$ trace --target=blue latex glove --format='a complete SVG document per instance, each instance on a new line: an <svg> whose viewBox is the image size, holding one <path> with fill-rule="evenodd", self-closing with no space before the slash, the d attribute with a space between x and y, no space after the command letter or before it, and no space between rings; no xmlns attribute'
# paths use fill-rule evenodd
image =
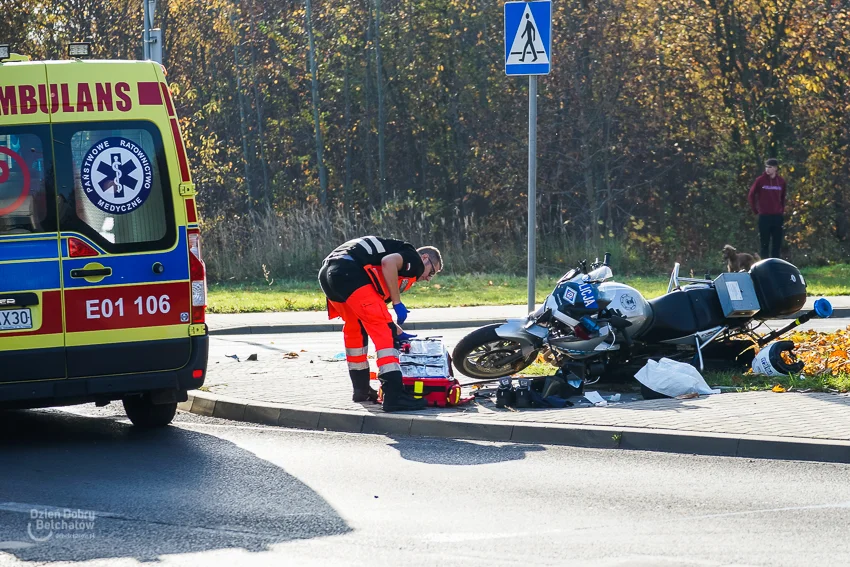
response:
<svg viewBox="0 0 850 567"><path fill-rule="evenodd" d="M411 334L406 332L402 332L402 333L396 336L396 340L404 342L404 341L408 341L412 338L414 338L418 336L415 334Z"/></svg>
<svg viewBox="0 0 850 567"><path fill-rule="evenodd" d="M409 312L403 303L393 304L393 309L397 316L397 324L402 325L406 320Z"/></svg>

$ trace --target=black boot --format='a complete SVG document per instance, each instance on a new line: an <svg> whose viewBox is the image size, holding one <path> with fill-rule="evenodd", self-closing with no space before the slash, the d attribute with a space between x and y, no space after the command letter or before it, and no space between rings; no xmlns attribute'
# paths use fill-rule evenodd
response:
<svg viewBox="0 0 850 567"><path fill-rule="evenodd" d="M385 374L381 377L383 393L383 407L384 412L411 411L421 410L427 408L427 401L423 398L418 399L404 391L402 380L402 376L400 371L393 371Z"/></svg>
<svg viewBox="0 0 850 567"><path fill-rule="evenodd" d="M378 392L370 387L369 380L369 369L362 370L349 370L349 372L353 388L352 402L365 402L370 401L377 404L378 398Z"/></svg>

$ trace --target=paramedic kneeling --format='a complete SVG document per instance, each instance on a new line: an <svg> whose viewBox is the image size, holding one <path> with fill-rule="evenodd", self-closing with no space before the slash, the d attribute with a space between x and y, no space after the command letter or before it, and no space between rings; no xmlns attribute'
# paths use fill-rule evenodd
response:
<svg viewBox="0 0 850 567"><path fill-rule="evenodd" d="M395 348L395 337L402 335L401 325L405 322L408 312L399 296L417 281L428 281L443 269L440 251L430 245L416 249L410 244L400 240L370 236L351 240L339 246L326 257L319 273L319 281L327 300L329 318L342 317L345 349L349 372L354 391L352 399L356 402L377 401L377 392L369 386L369 364L367 358L367 336L375 345L379 377L383 390L383 409L388 412L423 409L427 402L423 399L416 399L404 391L398 352ZM398 325L394 324L385 303L391 301Z"/></svg>

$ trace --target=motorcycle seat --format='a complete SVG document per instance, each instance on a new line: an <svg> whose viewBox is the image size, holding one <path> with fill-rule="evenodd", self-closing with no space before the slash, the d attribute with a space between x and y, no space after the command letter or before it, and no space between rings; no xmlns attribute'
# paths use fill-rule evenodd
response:
<svg viewBox="0 0 850 567"><path fill-rule="evenodd" d="M646 331L638 339L647 342L657 342L684 337L695 333L721 325L726 321L716 290L712 288L699 288L697 289L679 290L652 300L648 302L652 310L653 318Z"/></svg>

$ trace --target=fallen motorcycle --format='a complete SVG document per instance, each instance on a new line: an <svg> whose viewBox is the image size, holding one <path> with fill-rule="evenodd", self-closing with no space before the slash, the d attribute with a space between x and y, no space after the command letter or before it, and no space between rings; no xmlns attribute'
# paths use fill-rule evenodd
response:
<svg viewBox="0 0 850 567"><path fill-rule="evenodd" d="M573 373L587 384L593 384L602 377L631 376L649 360L663 357L691 363L701 370L749 366L756 351L754 345L761 346L814 316L829 316L831 308L826 300L816 305L816 309L777 332L764 336L757 333L766 320L795 314L803 307L806 299L806 283L800 271L793 265L780 259L767 259L754 264L748 272L724 273L713 280L679 277L679 263L674 266L666 294L648 301L633 287L613 281L609 253L589 267L584 260L560 279L541 307L524 318L481 327L461 339L451 355L459 373L482 380L494 379L516 373L531 364L541 355L550 364Z"/></svg>

